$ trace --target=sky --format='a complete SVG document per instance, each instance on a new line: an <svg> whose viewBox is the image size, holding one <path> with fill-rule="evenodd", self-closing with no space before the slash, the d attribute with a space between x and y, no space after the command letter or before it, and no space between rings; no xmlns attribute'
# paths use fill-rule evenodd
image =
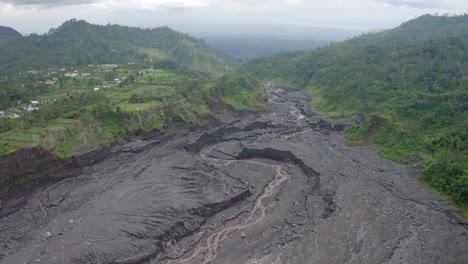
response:
<svg viewBox="0 0 468 264"><path fill-rule="evenodd" d="M181 25L187 25L204 27L230 25L251 26L257 24L278 24L371 30L395 27L406 21L424 14L459 14L468 13L468 0L231 0L101 0L0 0L0 25L12 27L24 34L37 33L42 34L72 18L82 19L95 24L118 24L131 26L146 27L169 26L177 28Z"/></svg>

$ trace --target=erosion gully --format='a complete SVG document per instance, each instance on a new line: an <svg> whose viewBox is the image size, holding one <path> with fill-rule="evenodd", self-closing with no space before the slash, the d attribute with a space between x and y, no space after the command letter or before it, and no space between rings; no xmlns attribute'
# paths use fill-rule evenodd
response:
<svg viewBox="0 0 468 264"><path fill-rule="evenodd" d="M117 264L162 263L244 263L248 264L319 263L468 263L467 233L468 225L455 208L445 203L434 192L417 183L418 170L408 165L399 164L382 157L370 146L348 147L340 134L347 122L328 122L321 119L320 113L309 110L309 98L299 91L271 87L268 91L270 111L252 119L236 117L219 117L226 123L223 127L173 140L129 143L110 150L100 162L82 167L79 174L35 189L5 202L7 213L0 214L0 263L113 263Z"/></svg>

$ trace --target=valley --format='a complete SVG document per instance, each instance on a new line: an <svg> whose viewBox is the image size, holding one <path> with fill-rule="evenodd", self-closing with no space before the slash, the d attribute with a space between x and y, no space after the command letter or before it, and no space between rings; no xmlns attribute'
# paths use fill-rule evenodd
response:
<svg viewBox="0 0 468 264"><path fill-rule="evenodd" d="M454 15L425 15L406 22L395 28L348 38L346 34L368 32L314 28L290 25L284 28L267 24L268 32L259 24L235 34L220 24L212 39L215 50L203 41L166 27L140 28L108 24L100 25L72 19L42 35L22 35L11 27L0 27L0 263L141 264L228 264L377 263L382 264L405 263L467 264L468 258L468 14ZM326 44L325 40L346 38L346 41Z"/></svg>
<svg viewBox="0 0 468 264"><path fill-rule="evenodd" d="M238 117L238 123L171 140L129 143L112 149L102 161L80 167L79 175L39 187L24 198L22 205L4 204L2 209L10 213L1 217L3 249L2 254L4 263L311 263L465 263L468 223L459 216L456 209L440 200L437 195L416 181L417 169L381 157L373 147L348 147L340 134L346 123L331 124L307 108L309 98L300 91L269 87L269 111L258 116Z"/></svg>

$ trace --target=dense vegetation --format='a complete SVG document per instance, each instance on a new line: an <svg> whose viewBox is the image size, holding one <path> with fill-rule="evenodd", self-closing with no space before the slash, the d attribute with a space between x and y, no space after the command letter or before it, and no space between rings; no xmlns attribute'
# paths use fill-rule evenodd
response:
<svg viewBox="0 0 468 264"><path fill-rule="evenodd" d="M0 26L0 38L11 37L20 37L22 36L19 32L12 28L3 26Z"/></svg>
<svg viewBox="0 0 468 264"><path fill-rule="evenodd" d="M148 65L151 57L157 62L166 61L184 65L196 70L214 73L223 73L229 68L231 61L225 57L212 51L200 40L192 38L182 33L176 32L167 27L144 29L113 25L102 26L90 24L82 20L78 21L73 19L64 23L58 29L52 29L46 34L42 35L32 34L24 38L6 39L0 42L0 72L5 73L34 70L45 70L60 67L83 66L90 64L114 64L134 62Z"/></svg>
<svg viewBox="0 0 468 264"><path fill-rule="evenodd" d="M240 110L259 109L265 107L263 100L266 95L262 89L258 88L262 86L256 79L247 75L225 75L208 85L207 90L222 99L226 103Z"/></svg>
<svg viewBox="0 0 468 264"><path fill-rule="evenodd" d="M235 108L252 110L262 108L255 95L262 99L265 95L262 86L255 80L249 77L234 75L225 75L218 79L213 79L203 74L183 68L178 68L174 70L158 69L142 71L131 67L112 69L101 67L86 68L78 71L91 72L89 77L64 78L50 86L40 88L43 92L37 94L36 100L47 99L55 101L40 106L38 110L27 112L19 119L0 118L0 155L8 154L18 149L34 145L39 145L61 156L67 156L99 146L111 146L138 137L154 133L166 132L170 127L166 126L174 119L182 120L189 126L198 127L210 125L219 109L212 106L211 100L218 98L228 104L232 103ZM108 84L104 88L94 90L98 83Z"/></svg>
<svg viewBox="0 0 468 264"><path fill-rule="evenodd" d="M192 128L210 125L219 109L229 104L240 110L252 110L264 107L261 103L264 93L261 84L251 77L229 74L225 74L233 65L231 60L211 50L201 41L165 27L153 29L143 29L112 25L103 26L91 25L84 21L71 20L46 34L0 40L0 156L25 147L39 145L61 156L67 156L99 146L109 146L146 135L168 132L172 122L183 122Z"/></svg>
<svg viewBox="0 0 468 264"><path fill-rule="evenodd" d="M49 33L44 35L37 35L33 34L27 37L3 39L0 43L0 110L13 106L16 102L30 100L40 94L46 92L47 86L37 83L55 77L63 84L65 78L61 69L72 72L76 69L90 65L113 64L134 65L133 68L149 68L152 60L155 68L171 70L195 70L217 76L228 71L234 65L232 60L209 49L202 40L195 39L165 27L150 29L134 28L116 25L99 26L90 24L84 21L71 20L64 23L57 29L51 29ZM113 80L112 73L107 73L106 78ZM44 76L41 72L48 72L50 76Z"/></svg>
<svg viewBox="0 0 468 264"><path fill-rule="evenodd" d="M312 106L332 112L332 117L350 116L354 112L361 112L369 117L367 122L348 129L345 134L354 144L363 143L372 143L378 147L383 155L404 162L417 162L423 156L425 161L417 163L426 167L420 179L447 196L454 202L461 205L468 205L468 15L451 17L427 15L403 24L397 28L379 33L365 35L351 40L306 52L294 52L282 53L272 57L253 60L241 69L263 80L275 80L302 88L312 96Z"/></svg>

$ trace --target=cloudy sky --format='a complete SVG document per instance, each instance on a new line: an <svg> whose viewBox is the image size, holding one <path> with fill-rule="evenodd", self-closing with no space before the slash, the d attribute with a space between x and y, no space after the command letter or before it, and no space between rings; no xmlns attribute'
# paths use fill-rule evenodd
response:
<svg viewBox="0 0 468 264"><path fill-rule="evenodd" d="M115 23L133 26L148 27L154 27L164 25L174 26L187 24L204 26L208 25L239 24L243 25L260 24L285 24L326 27L368 29L379 29L393 27L398 25L405 21L427 13L450 14L457 14L468 13L468 0L229 0L82 0L0 0L0 25L11 26L23 33L43 33L71 18L84 19L92 23L102 24Z"/></svg>

